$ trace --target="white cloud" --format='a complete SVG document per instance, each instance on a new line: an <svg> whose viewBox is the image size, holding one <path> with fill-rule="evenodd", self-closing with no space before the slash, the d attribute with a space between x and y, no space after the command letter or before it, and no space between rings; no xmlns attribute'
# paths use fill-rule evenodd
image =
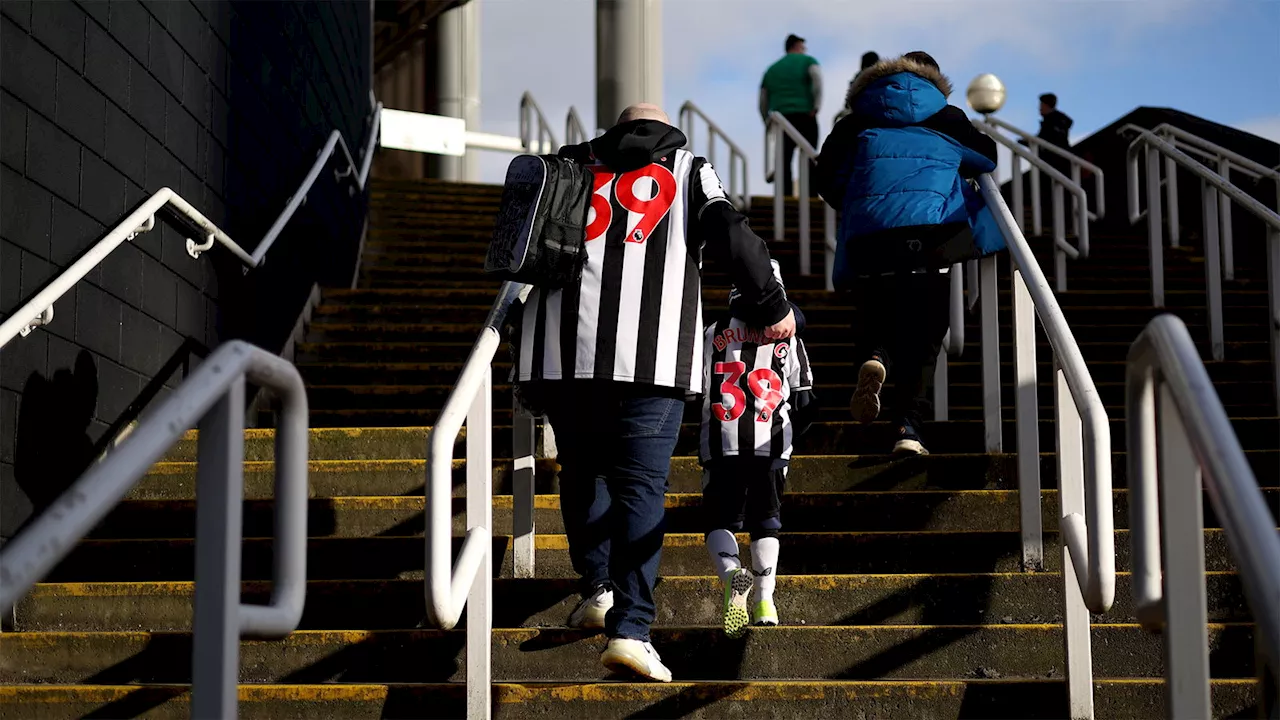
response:
<svg viewBox="0 0 1280 720"><path fill-rule="evenodd" d="M1240 130L1280 143L1280 116L1272 116L1235 123L1232 125Z"/></svg>

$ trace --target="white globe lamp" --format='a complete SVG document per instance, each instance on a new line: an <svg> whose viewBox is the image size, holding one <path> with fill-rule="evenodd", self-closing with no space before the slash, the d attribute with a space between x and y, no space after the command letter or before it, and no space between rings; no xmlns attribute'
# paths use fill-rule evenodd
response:
<svg viewBox="0 0 1280 720"><path fill-rule="evenodd" d="M969 106L978 113L985 115L998 111L1004 104L1006 97L1006 88L995 74L986 73L978 76L971 82L966 91L966 99Z"/></svg>

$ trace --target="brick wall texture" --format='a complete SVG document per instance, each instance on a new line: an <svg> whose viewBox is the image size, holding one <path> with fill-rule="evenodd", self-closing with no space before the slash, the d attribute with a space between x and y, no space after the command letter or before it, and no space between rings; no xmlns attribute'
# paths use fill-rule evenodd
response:
<svg viewBox="0 0 1280 720"><path fill-rule="evenodd" d="M337 128L359 161L370 123L370 1L303 2L179 0L1 0L0 22L0 317L12 312L156 190L170 186L251 252L296 190L331 131ZM343 263L353 258L368 201L349 181L326 171L260 269L246 272L225 250L216 249L195 260L185 252L185 234L167 223L122 245L55 304L54 322L0 349L0 536L7 537L57 484L37 480L56 459L73 476L89 461L85 454L187 340L208 347L237 336L278 351L313 282L339 281ZM180 371L166 381L169 388L182 380Z"/></svg>

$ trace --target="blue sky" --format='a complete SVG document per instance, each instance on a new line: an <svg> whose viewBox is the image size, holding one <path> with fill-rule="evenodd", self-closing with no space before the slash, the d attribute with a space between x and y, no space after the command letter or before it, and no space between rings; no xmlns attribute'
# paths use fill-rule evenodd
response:
<svg viewBox="0 0 1280 720"><path fill-rule="evenodd" d="M1280 0L968 0L949 2L935 0L668 0L663 4L664 104L672 115L684 100L694 100L748 152L752 192L767 192L761 169L762 127L754 106L761 73L780 56L786 33L803 35L824 69L827 91L819 125L824 136L863 51L875 50L885 57L916 49L930 51L956 86L950 102L964 108L964 87L980 72L997 73L1008 89L1008 102L999 117L1032 131L1038 127L1037 96L1046 90L1058 93L1061 108L1074 118L1073 139L1084 137L1141 104L1172 107L1280 141ZM574 104L589 124L594 117L594 2L590 0L481 0L482 114L484 131L514 134L520 92L531 90L552 122L561 127L567 107ZM489 155L482 162L483 181L499 182L509 157Z"/></svg>

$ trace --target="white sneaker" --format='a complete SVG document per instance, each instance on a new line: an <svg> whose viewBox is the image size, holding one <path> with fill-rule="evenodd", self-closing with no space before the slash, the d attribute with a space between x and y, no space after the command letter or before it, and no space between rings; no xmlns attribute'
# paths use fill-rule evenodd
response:
<svg viewBox="0 0 1280 720"><path fill-rule="evenodd" d="M671 671L662 663L658 654L650 642L644 642L632 639L620 638L611 638L601 657L601 661L604 666L615 673L630 673L648 679L660 682L671 682L672 678Z"/></svg>
<svg viewBox="0 0 1280 720"><path fill-rule="evenodd" d="M612 591L601 585L591 595L580 600L569 617L568 622L569 627L589 629L603 629L605 625L605 618L608 610L612 608L614 600Z"/></svg>

